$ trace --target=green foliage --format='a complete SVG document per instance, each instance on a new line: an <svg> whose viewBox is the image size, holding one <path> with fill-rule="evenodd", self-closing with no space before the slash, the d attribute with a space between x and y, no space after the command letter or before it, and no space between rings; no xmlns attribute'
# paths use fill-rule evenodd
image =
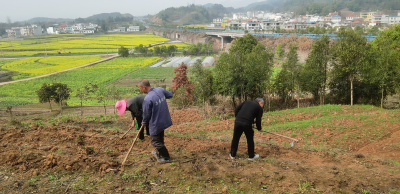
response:
<svg viewBox="0 0 400 194"><path fill-rule="evenodd" d="M148 48L144 46L143 45L143 44L138 45L140 46L135 47L135 51L142 54L147 54L148 50Z"/></svg>
<svg viewBox="0 0 400 194"><path fill-rule="evenodd" d="M40 103L47 102L49 103L54 100L55 102L60 104L60 107L62 107L62 102L70 98L71 89L67 86L67 84L58 83L48 84L44 83L40 89L35 92L37 93ZM51 105L50 103L50 107L51 109Z"/></svg>
<svg viewBox="0 0 400 194"><path fill-rule="evenodd" d="M243 37L236 40L233 44L229 51L229 54L223 53L216 65L215 69L214 88L217 93L235 98L238 97L240 101L248 99L253 99L257 97L262 97L266 88L267 82L270 78L272 73L273 57L273 53L264 46L257 42L254 36L248 34Z"/></svg>
<svg viewBox="0 0 400 194"><path fill-rule="evenodd" d="M328 74L328 63L331 57L331 50L329 38L330 37L324 36L320 39L313 43L312 49L308 56L305 66L300 76L300 83L302 91L309 92L313 94L315 101L316 101L321 93L320 104L324 104L325 90L327 86Z"/></svg>
<svg viewBox="0 0 400 194"><path fill-rule="evenodd" d="M398 86L399 81L400 78L398 73L400 69L400 45L400 25L394 25L388 30L382 32L371 44L371 48L368 54L368 59L364 67L364 75L366 82L375 85L379 86L381 95L380 106L383 107L383 102L387 95L391 95L395 93L395 90Z"/></svg>
<svg viewBox="0 0 400 194"><path fill-rule="evenodd" d="M282 48L282 44L278 44L277 48L276 49L275 55L279 58L283 58L285 54L285 50Z"/></svg>
<svg viewBox="0 0 400 194"><path fill-rule="evenodd" d="M348 99L346 100L338 100L344 103L349 103L349 101L352 106L354 102L354 89L357 85L356 82L361 82L362 76L361 74L362 68L367 56L367 49L368 47L366 38L351 29L341 29L338 35L339 40L338 40L333 49L334 53L334 67L332 71L333 75L332 81L330 85L332 92L338 99Z"/></svg>
<svg viewBox="0 0 400 194"><path fill-rule="evenodd" d="M118 50L118 55L122 57L128 57L129 55L129 50L123 46L121 46Z"/></svg>
<svg viewBox="0 0 400 194"><path fill-rule="evenodd" d="M208 8L198 5L190 4L192 5L177 7L179 8L171 7L166 9L158 13L156 16L162 20L164 24L179 21L179 23L184 25L191 24L202 24L207 23L211 21L215 18L222 17L226 14L230 13L229 10L221 5L216 4L212 7Z"/></svg>
<svg viewBox="0 0 400 194"><path fill-rule="evenodd" d="M213 82L213 76L211 70L207 69L205 69L202 65L200 60L198 60L195 64L193 68L191 70L192 75L191 77L191 81L194 85L195 90L194 91L195 100L198 104L202 103L203 104L213 98L214 92L212 88Z"/></svg>

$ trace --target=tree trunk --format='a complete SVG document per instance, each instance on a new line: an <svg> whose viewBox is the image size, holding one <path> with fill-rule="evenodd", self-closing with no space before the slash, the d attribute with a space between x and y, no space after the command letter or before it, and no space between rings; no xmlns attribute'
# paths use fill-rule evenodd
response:
<svg viewBox="0 0 400 194"><path fill-rule="evenodd" d="M60 107L60 114L62 115L63 110L62 106L62 102L61 99L59 103Z"/></svg>
<svg viewBox="0 0 400 194"><path fill-rule="evenodd" d="M353 106L353 83L354 79L352 75L350 78L351 88L351 106Z"/></svg>
<svg viewBox="0 0 400 194"><path fill-rule="evenodd" d="M300 91L299 87L299 85L296 93L297 93L297 107L300 108L299 101L299 89Z"/></svg>
<svg viewBox="0 0 400 194"><path fill-rule="evenodd" d="M270 99L270 95L268 95L268 109L269 113L271 110L270 106L271 104Z"/></svg>
<svg viewBox="0 0 400 194"><path fill-rule="evenodd" d="M83 116L83 104L81 99L81 116Z"/></svg>
<svg viewBox="0 0 400 194"><path fill-rule="evenodd" d="M381 108L383 108L384 94L384 89L382 86L382 90L381 103Z"/></svg>
<svg viewBox="0 0 400 194"><path fill-rule="evenodd" d="M52 110L51 101L49 101L49 105L51 110Z"/></svg>
<svg viewBox="0 0 400 194"><path fill-rule="evenodd" d="M106 106L104 102L104 106L105 114L106 116Z"/></svg>

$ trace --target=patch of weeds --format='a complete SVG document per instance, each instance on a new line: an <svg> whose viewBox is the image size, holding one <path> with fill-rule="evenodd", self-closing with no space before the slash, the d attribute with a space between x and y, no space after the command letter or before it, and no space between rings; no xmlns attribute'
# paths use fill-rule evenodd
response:
<svg viewBox="0 0 400 194"><path fill-rule="evenodd" d="M268 163L272 164L276 164L278 162L276 158L270 157L272 158L267 158L265 161Z"/></svg>
<svg viewBox="0 0 400 194"><path fill-rule="evenodd" d="M191 188L191 186L189 186L186 188L186 192L190 192Z"/></svg>
<svg viewBox="0 0 400 194"><path fill-rule="evenodd" d="M55 176L51 175L49 176L48 177L48 181L51 182L57 181L59 179Z"/></svg>
<svg viewBox="0 0 400 194"><path fill-rule="evenodd" d="M169 165L171 166L175 166L175 163L173 162Z"/></svg>
<svg viewBox="0 0 400 194"><path fill-rule="evenodd" d="M394 191L390 191L389 194L400 194L400 190L392 190Z"/></svg>
<svg viewBox="0 0 400 194"><path fill-rule="evenodd" d="M362 192L364 194L370 194L370 191L366 190L363 189Z"/></svg>
<svg viewBox="0 0 400 194"><path fill-rule="evenodd" d="M39 176L33 176L28 180L28 184L31 185L35 183L39 180Z"/></svg>
<svg viewBox="0 0 400 194"><path fill-rule="evenodd" d="M39 126L45 126L45 123L43 121L40 120L33 122Z"/></svg>
<svg viewBox="0 0 400 194"><path fill-rule="evenodd" d="M299 186L298 190L301 194L302 193L306 191L311 188L312 188L312 184L310 182L306 181L303 183L302 184L300 180L299 182Z"/></svg>

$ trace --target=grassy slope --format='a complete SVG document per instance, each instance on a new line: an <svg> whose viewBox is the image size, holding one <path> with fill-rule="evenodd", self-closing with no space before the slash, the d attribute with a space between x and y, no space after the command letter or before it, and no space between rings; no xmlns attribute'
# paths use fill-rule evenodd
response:
<svg viewBox="0 0 400 194"><path fill-rule="evenodd" d="M321 106L265 113L263 119L263 125L266 130L301 139L300 143L293 148L277 148L277 146L288 147L287 141L272 136L265 136L255 133L256 151L267 150L268 155L263 155L261 159L255 162L249 162L243 158L231 163L225 156L229 149L229 142L232 134L233 118L229 120L229 125L225 130L225 121L196 119L189 121L175 121L174 126L167 131L166 141L175 162L170 164L159 165L153 161L148 153L149 147L148 142L138 142L134 151L129 160L134 165L125 167L124 172L114 173L91 173L87 171L67 172L63 170L47 170L37 175L26 176L17 180L22 181L22 190L44 192L44 191L63 192L70 185L69 192L114 192L118 191L146 193L150 191L154 193L226 193L281 193L285 192L294 193L375 193L380 188L379 192L389 193L400 193L400 188L395 186L386 187L397 178L400 171L399 160L389 160L382 162L371 157L359 158L353 156L353 150L347 148L355 142L360 141L365 145L385 138L385 134L399 130L400 110L384 110L370 106L354 106L327 105ZM119 122L115 122L115 117L67 117L52 119L48 124L45 120L40 125L57 125L79 127L79 123L99 130L101 134L108 130L124 132L126 126ZM116 145L128 148L134 135L130 134L129 139ZM53 152L57 156L63 156L67 153L73 151L74 146L68 150L60 150ZM11 189L10 185L14 185L13 176L7 181L3 181L4 188ZM240 157L245 157L246 147L241 140ZM9 176L11 171L0 170L0 175ZM219 145L223 144L227 149L213 148L212 144ZM23 126L27 127L39 121L27 121ZM112 145L110 153L115 152L122 155L124 152L119 153ZM101 123L108 120L113 121L111 125L105 125ZM332 140L328 140L321 133L334 134L328 136ZM125 115L124 122L129 124L129 115ZM203 150L207 143L212 146L207 151ZM199 149L192 148L194 143L198 143ZM267 137L277 140L266 142ZM201 158L191 162L190 158ZM346 180L346 184L336 182ZM380 176L371 176L371 172ZM322 146L317 143L326 142ZM335 144L336 139L341 144ZM188 114L187 118L195 115ZM20 176L18 172L15 176Z"/></svg>

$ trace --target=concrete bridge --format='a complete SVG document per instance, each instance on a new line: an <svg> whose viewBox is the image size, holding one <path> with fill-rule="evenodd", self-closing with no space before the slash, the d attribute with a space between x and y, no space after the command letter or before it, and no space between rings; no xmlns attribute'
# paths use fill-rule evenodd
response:
<svg viewBox="0 0 400 194"><path fill-rule="evenodd" d="M224 47L224 44L230 43L234 40L238 38L242 37L246 34L239 32L206 32L207 35L216 38L220 38L221 40L221 49L225 48Z"/></svg>

